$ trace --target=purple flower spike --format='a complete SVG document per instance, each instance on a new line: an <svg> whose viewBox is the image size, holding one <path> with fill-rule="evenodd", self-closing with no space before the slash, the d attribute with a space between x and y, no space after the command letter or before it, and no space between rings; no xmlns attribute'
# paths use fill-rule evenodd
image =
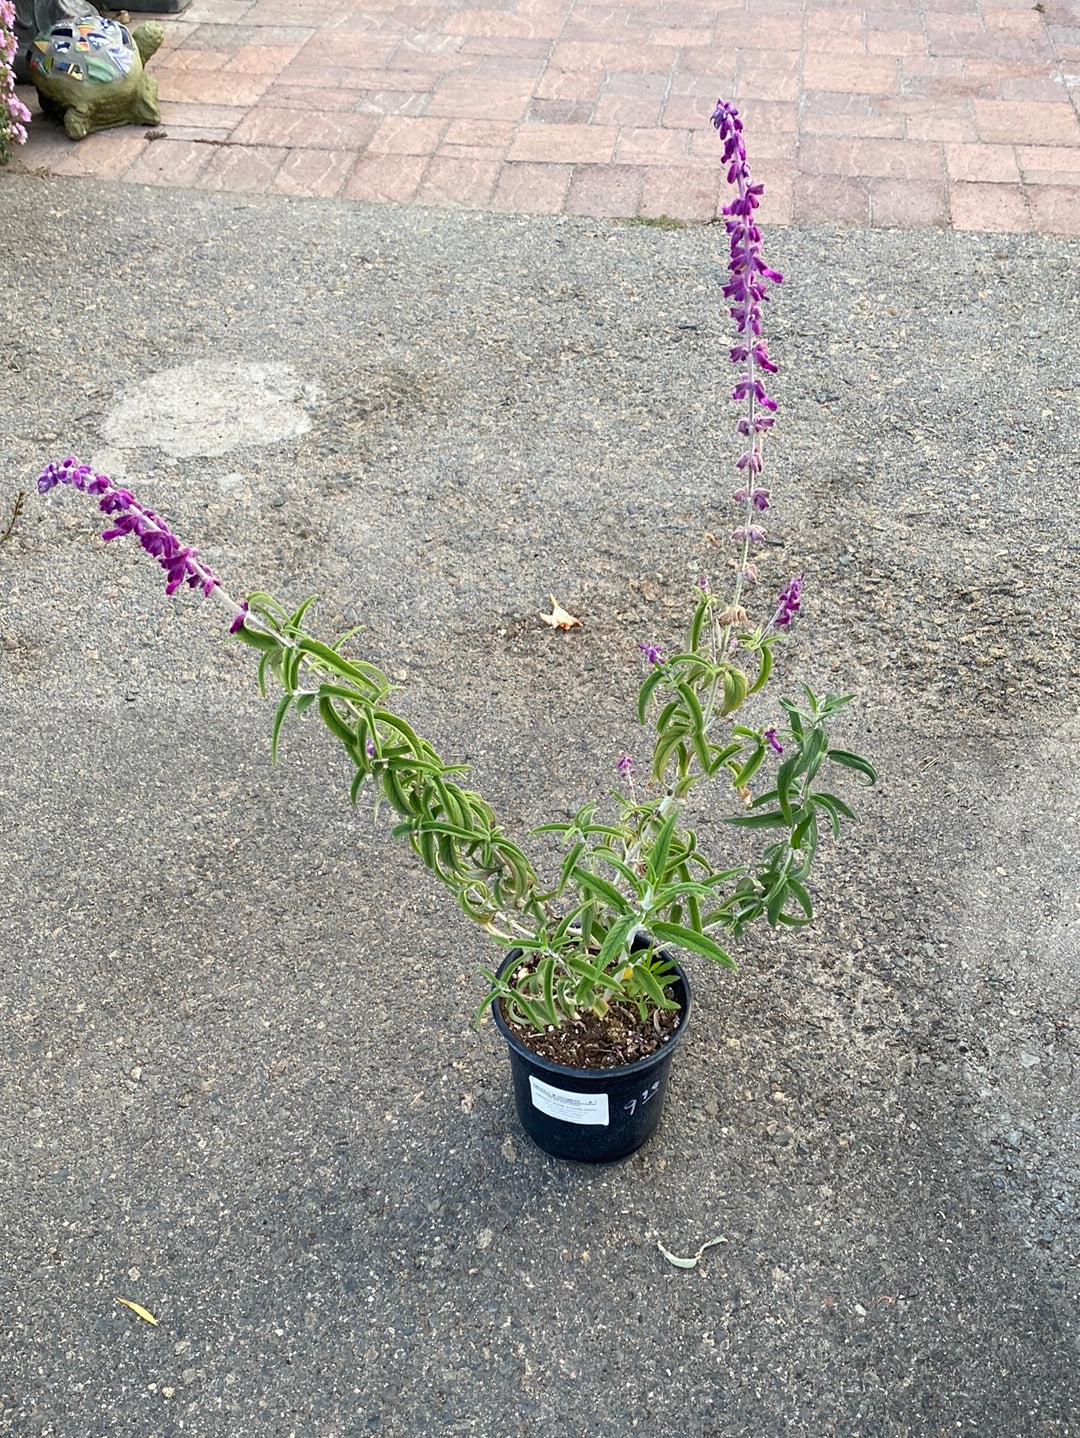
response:
<svg viewBox="0 0 1080 1438"><path fill-rule="evenodd" d="M803 576L797 576L792 579L789 584L779 597L777 610L772 620L773 626L782 627L789 625L793 617L801 609L801 595L803 584Z"/></svg>
<svg viewBox="0 0 1080 1438"><path fill-rule="evenodd" d="M737 460L737 469L758 475L763 467L760 437L771 424L776 402L768 393L761 376L777 372L763 338L761 313L769 285L782 283L782 275L766 264L761 253L762 235L753 218L765 188L753 182L743 139L743 125L736 107L720 99L710 119L723 141L722 161L727 165L727 182L737 188L736 198L722 208L730 246L729 279L722 289L740 337L730 350L731 362L744 367L732 393L732 400L746 403L746 413L738 422L739 433L752 438L751 446Z"/></svg>
<svg viewBox="0 0 1080 1438"><path fill-rule="evenodd" d="M769 728L764 731L762 736L778 755L783 754L783 747L778 741L775 728Z"/></svg>
<svg viewBox="0 0 1080 1438"><path fill-rule="evenodd" d="M663 662L662 646L645 641L641 641L638 646L645 658L650 665L657 665Z"/></svg>
<svg viewBox="0 0 1080 1438"><path fill-rule="evenodd" d="M98 474L72 455L63 460L50 463L38 478L37 486L40 493L47 493L59 484L70 484L78 490L97 495L100 511L113 517L112 525L101 536L106 541L134 533L142 548L161 565L167 574L166 593L172 595L183 583L208 595L221 583L212 571L198 560L196 549L183 544L154 512L140 503L130 491L114 485L107 475ZM232 633L243 623L242 611L233 622Z"/></svg>
<svg viewBox="0 0 1080 1438"><path fill-rule="evenodd" d="M635 766L632 759L628 754L624 752L620 756L616 764L616 767L621 777L628 782L632 782L636 772Z"/></svg>

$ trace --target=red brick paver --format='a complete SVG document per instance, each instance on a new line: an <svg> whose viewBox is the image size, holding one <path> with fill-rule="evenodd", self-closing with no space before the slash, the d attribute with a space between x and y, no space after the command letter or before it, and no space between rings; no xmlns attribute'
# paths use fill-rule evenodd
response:
<svg viewBox="0 0 1080 1438"><path fill-rule="evenodd" d="M667 0L424 0L358 0L196 0L182 15L165 18L166 44L151 63L162 101L162 125L155 133L128 126L74 145L52 121L37 118L15 163L30 169L179 187L257 191L358 201L699 222L713 221L725 199L709 112L719 93L740 105L756 177L767 184L761 221L1080 234L1080 0Z"/></svg>

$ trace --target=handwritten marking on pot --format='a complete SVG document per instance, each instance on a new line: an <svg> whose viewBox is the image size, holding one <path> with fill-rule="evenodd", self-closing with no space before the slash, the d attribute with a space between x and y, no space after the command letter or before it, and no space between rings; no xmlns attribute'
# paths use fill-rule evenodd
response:
<svg viewBox="0 0 1080 1438"><path fill-rule="evenodd" d="M609 1125L608 1097L606 1093L598 1094L579 1093L557 1088L531 1075L529 1079L533 1106L545 1114L567 1122L584 1125Z"/></svg>
<svg viewBox="0 0 1080 1438"><path fill-rule="evenodd" d="M116 1295L116 1301L131 1310L138 1317L152 1326L158 1326L158 1319L144 1307L139 1304Z"/></svg>
<svg viewBox="0 0 1080 1438"><path fill-rule="evenodd" d="M673 1254L658 1240L658 1247L663 1256L674 1266L684 1269L691 1269L696 1268L705 1251L710 1248L722 1244L727 1244L726 1236L720 1236L709 1240L702 1244L693 1257L680 1257Z"/></svg>
<svg viewBox="0 0 1080 1438"><path fill-rule="evenodd" d="M660 1087L660 1080L656 1080L650 1087L641 1091L640 1102L643 1105L651 1100L657 1093ZM624 1110L633 1115L635 1112L639 1102L638 1098L634 1097L627 1103L623 1105Z"/></svg>

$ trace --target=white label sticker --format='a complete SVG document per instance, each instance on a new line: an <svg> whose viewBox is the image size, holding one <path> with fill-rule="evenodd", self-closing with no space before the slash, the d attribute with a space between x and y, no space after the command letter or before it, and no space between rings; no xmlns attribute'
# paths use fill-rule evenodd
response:
<svg viewBox="0 0 1080 1438"><path fill-rule="evenodd" d="M569 1091L557 1088L545 1083L534 1076L529 1076L533 1106L542 1112L567 1122L584 1125L609 1125L608 1098L607 1094L588 1094Z"/></svg>

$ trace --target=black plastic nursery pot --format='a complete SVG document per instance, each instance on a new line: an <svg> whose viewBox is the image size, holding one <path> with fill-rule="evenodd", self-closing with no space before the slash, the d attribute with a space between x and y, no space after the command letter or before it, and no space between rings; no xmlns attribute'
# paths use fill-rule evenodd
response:
<svg viewBox="0 0 1080 1438"><path fill-rule="evenodd" d="M673 1055L688 1027L691 1003L689 980L680 965L673 963L677 977L672 983L673 996L681 1007L678 1027L655 1054L630 1064L607 1069L582 1069L557 1064L529 1050L510 1031L497 1000L492 1007L498 1029L508 1044L517 1112L527 1136L543 1151L553 1157L587 1163L605 1163L625 1158L643 1145L657 1129L662 1115ZM520 950L510 951L497 973L501 976L521 958Z"/></svg>

